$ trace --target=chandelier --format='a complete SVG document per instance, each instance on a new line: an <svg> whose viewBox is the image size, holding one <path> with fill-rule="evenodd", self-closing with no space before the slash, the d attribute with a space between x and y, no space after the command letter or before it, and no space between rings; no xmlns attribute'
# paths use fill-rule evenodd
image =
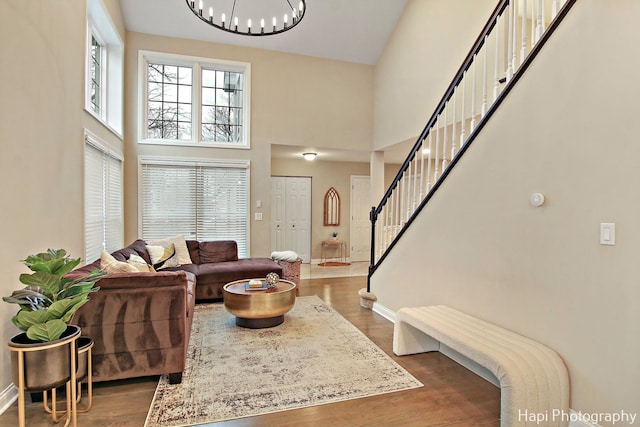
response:
<svg viewBox="0 0 640 427"><path fill-rule="evenodd" d="M225 0L200 0L196 1L186 0L187 4L192 12L201 20L214 27L230 33L251 36L265 36L278 34L292 29L302 21L306 11L306 0L300 0L297 8L293 6L289 0L273 0L272 10L265 11L265 0L252 0L260 4L262 16L250 16L249 11L236 9L237 0ZM245 6L249 0L244 0ZM248 16L240 16L246 13Z"/></svg>

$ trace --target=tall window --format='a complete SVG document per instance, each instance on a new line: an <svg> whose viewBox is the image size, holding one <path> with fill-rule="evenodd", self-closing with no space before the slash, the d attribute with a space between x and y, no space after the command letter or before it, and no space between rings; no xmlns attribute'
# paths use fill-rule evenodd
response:
<svg viewBox="0 0 640 427"><path fill-rule="evenodd" d="M123 160L122 155L109 148L103 141L85 129L85 186L84 190L85 200L85 262L92 262L100 257L102 249L112 252L123 246L124 237L123 216Z"/></svg>
<svg viewBox="0 0 640 427"><path fill-rule="evenodd" d="M249 148L249 64L225 61L213 61L204 59L149 52L140 52L141 75L144 79L143 104L140 142L144 143L215 146L237 148Z"/></svg>
<svg viewBox="0 0 640 427"><path fill-rule="evenodd" d="M249 257L249 164L245 161L181 161L142 157L140 161L140 190L141 198L140 221L143 239L148 240L161 239L172 235L181 234L189 239L202 240L233 240L237 242L239 256Z"/></svg>
<svg viewBox="0 0 640 427"><path fill-rule="evenodd" d="M121 136L123 127L123 44L113 23L101 0L87 0L87 37L85 101L85 109L111 130Z"/></svg>

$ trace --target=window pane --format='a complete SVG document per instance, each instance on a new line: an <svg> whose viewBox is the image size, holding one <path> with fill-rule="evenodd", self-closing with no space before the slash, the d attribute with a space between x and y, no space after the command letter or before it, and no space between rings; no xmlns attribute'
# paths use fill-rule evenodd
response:
<svg viewBox="0 0 640 427"><path fill-rule="evenodd" d="M178 79L180 84L182 85L186 85L191 86L192 84L192 69L187 67L179 67L178 72Z"/></svg>
<svg viewBox="0 0 640 427"><path fill-rule="evenodd" d="M215 105L215 89L203 88L202 93L202 104L205 105Z"/></svg>
<svg viewBox="0 0 640 427"><path fill-rule="evenodd" d="M214 70L210 70L204 69L202 72L202 85L205 87L215 87L215 76L216 72Z"/></svg>
<svg viewBox="0 0 640 427"><path fill-rule="evenodd" d="M163 100L166 102L177 102L177 86L172 84L164 84L163 87Z"/></svg>
<svg viewBox="0 0 640 427"><path fill-rule="evenodd" d="M192 78L192 68L149 63L148 67L147 98L148 106L147 137L152 138L158 138L180 140L190 140L192 135L191 123L192 115L192 88L191 84ZM177 84L178 80L182 84Z"/></svg>

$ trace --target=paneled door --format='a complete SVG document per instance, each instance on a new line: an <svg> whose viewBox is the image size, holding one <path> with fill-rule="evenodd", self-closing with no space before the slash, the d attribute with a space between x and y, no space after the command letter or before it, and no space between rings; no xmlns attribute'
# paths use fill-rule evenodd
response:
<svg viewBox="0 0 640 427"><path fill-rule="evenodd" d="M271 177L271 233L272 251L278 251L291 250L297 252L302 259L304 263L310 263L311 253L311 177Z"/></svg>
<svg viewBox="0 0 640 427"><path fill-rule="evenodd" d="M351 197L350 204L351 208L350 237L350 262L367 261L370 259L370 249L371 233L369 213L371 207L370 198L370 178L367 176L357 176L353 175L351 178Z"/></svg>

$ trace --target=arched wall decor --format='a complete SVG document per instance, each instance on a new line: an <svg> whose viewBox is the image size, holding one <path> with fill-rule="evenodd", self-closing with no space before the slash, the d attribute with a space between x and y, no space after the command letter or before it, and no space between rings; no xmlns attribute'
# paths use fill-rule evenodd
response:
<svg viewBox="0 0 640 427"><path fill-rule="evenodd" d="M332 186L325 194L324 203L324 226L340 226L340 197L338 193Z"/></svg>

